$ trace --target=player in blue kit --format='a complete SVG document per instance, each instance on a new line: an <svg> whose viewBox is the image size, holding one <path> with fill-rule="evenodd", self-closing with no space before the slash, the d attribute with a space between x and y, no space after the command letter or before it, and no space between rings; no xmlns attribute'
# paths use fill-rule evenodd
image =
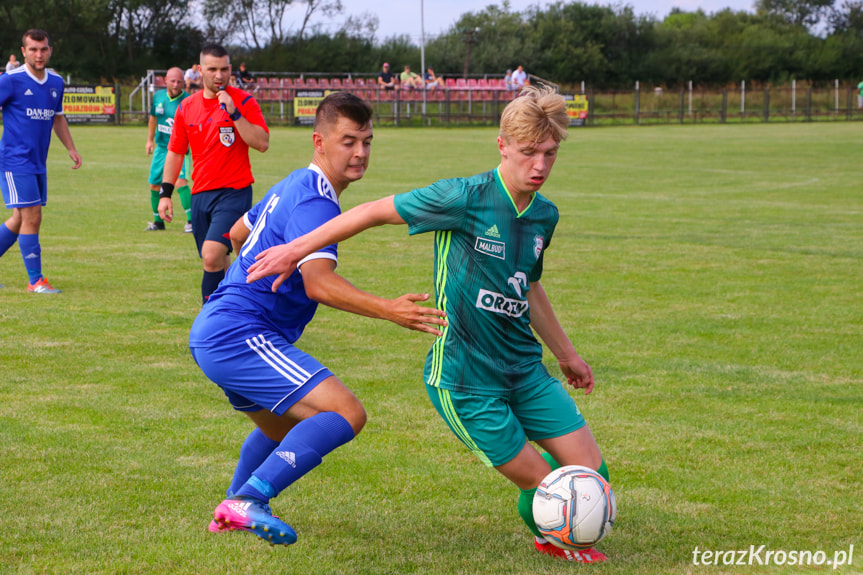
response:
<svg viewBox="0 0 863 575"><path fill-rule="evenodd" d="M534 331L553 353L568 384L589 393L595 386L591 368L578 354L556 317L541 281L544 259L559 218L557 207L538 192L549 177L569 122L563 97L550 88L530 86L506 107L501 118L498 146L501 162L496 169L470 177L442 180L426 187L358 206L286 246L278 246L260 254L248 274L249 282L262 281L278 290L300 259L328 244L348 238L368 228L385 224L408 224L410 235L434 231L436 305L445 312L448 322L428 353L424 373L425 387L432 403L451 430L484 464L497 470L519 488L518 512L534 537L536 551L570 561L590 563L605 561L605 555L593 548L580 551L559 549L542 537L533 518L532 504L537 485L558 465L584 465L609 478L599 447L578 408L561 383L544 367L542 347ZM541 453L531 443L539 445L546 453Z"/></svg>
<svg viewBox="0 0 863 575"><path fill-rule="evenodd" d="M319 303L369 317L389 320L403 327L440 336L438 326L445 325L443 313L417 304L430 298L428 294L406 294L391 300L364 293L336 274L337 245L326 246L299 262L298 269L278 290L272 290L272 282L247 283L247 270L262 250L291 241L340 214L339 197L349 184L362 178L368 166L372 137L371 106L352 94L337 92L326 97L317 108L313 138L314 154L310 167L298 170L276 185L231 228L231 241L238 256L221 283L203 307L192 327L189 344L193 357L206 376L221 387L235 410L245 412L256 426L244 443L226 501L216 507L209 531L246 530L271 543L287 545L296 541L295 530L272 514L268 501L319 464L325 455L355 437L367 419L362 404L348 388L319 361L294 346L313 316Z"/></svg>
<svg viewBox="0 0 863 575"><path fill-rule="evenodd" d="M61 291L52 287L42 275L41 248L39 233L42 217L42 208L47 202L46 164L52 128L68 151L75 170L81 166L81 158L76 149L63 112L64 83L61 76L46 68L52 53L47 32L31 28L23 35L22 44L25 65L0 76L0 103L3 115L3 135L0 141L0 186L6 207L13 210L12 215L0 228L0 258L17 240L29 279L28 291L32 293L57 294Z"/></svg>

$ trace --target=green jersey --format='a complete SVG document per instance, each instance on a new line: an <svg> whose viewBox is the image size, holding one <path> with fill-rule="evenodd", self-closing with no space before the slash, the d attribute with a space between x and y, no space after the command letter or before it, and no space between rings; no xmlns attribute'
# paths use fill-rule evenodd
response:
<svg viewBox="0 0 863 575"><path fill-rule="evenodd" d="M154 94L150 110L150 115L155 117L157 121L155 140L156 145L163 148L167 148L170 139L175 113L181 102L190 95L183 91L175 98L171 99L166 90L160 90Z"/></svg>
<svg viewBox="0 0 863 575"><path fill-rule="evenodd" d="M536 192L528 207L519 214L497 169L476 176L438 181L430 186L395 196L395 209L408 224L410 235L434 231L434 273L436 306L446 312L448 323L428 354L424 375L427 384L445 389L483 395L502 395L550 378L542 362L542 348L530 327L530 312L527 297L531 282L538 281L542 273L544 252L550 243L559 216L555 205Z"/></svg>

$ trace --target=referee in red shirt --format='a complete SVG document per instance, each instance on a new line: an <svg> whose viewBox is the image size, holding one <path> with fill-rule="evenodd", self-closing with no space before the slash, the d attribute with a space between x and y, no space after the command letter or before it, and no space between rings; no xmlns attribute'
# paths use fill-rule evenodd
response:
<svg viewBox="0 0 863 575"><path fill-rule="evenodd" d="M228 85L232 73L229 55L225 48L216 44L208 44L201 49L200 66L204 89L184 100L176 112L164 168L158 209L161 218L169 223L173 217L172 191L185 155L190 148L194 165L191 209L193 233L203 265L202 296L204 302L214 292L230 264L231 243L229 237L230 228L252 205L252 176L249 155L249 147L263 153L269 148L269 132L259 105L251 94Z"/></svg>

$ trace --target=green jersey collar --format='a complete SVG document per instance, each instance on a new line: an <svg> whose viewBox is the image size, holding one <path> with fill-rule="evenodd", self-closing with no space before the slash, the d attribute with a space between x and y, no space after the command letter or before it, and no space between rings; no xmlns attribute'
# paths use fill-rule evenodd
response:
<svg viewBox="0 0 863 575"><path fill-rule="evenodd" d="M495 170L495 177L501 188L510 202L516 214L516 217L520 217L526 213L531 207L536 196L535 192L531 194L531 199L528 205L520 213L516 206L513 198L502 178L500 171L500 164Z"/></svg>

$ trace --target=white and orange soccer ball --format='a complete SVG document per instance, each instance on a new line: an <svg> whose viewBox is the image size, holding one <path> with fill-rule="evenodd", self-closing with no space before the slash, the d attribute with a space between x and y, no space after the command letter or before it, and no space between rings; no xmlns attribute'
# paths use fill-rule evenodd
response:
<svg viewBox="0 0 863 575"><path fill-rule="evenodd" d="M533 513L536 524L543 537L556 546L563 549L580 550L590 548L610 532L616 517L616 500L611 487L599 473L584 466L564 466L552 471L540 484L533 499Z"/></svg>

